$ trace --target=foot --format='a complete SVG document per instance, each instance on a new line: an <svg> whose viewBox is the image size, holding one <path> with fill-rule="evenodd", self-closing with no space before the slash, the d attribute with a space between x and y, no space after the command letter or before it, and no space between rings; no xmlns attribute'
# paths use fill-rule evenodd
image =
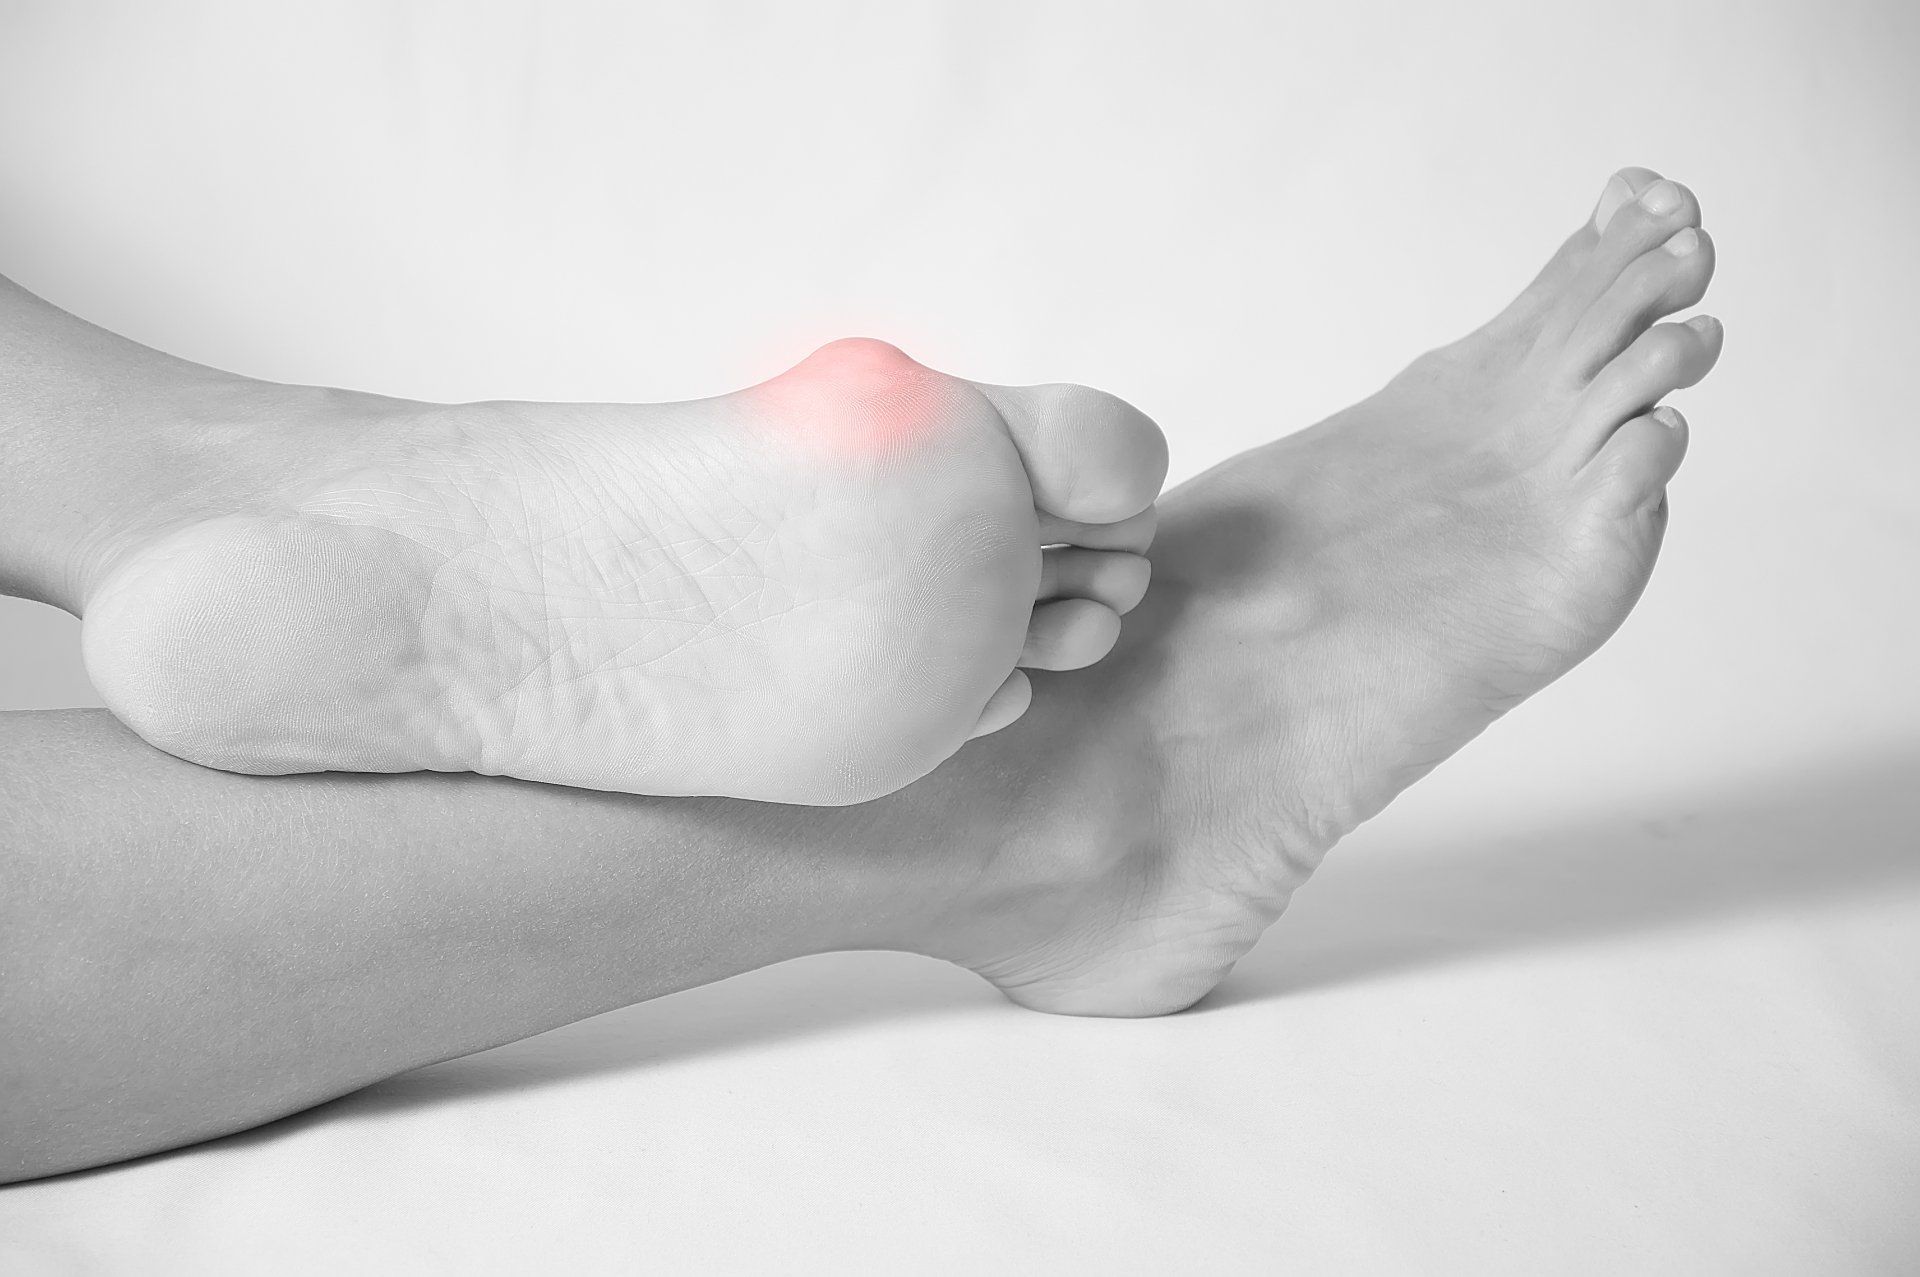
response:
<svg viewBox="0 0 1920 1277"><path fill-rule="evenodd" d="M1102 658L1147 586L1147 549L1167 453L1156 426L1122 401L1079 386L992 387L937 374L880 342L835 342L774 381L713 400L654 406L493 404L431 406L335 395L358 424L305 430L299 462L253 496L113 550L114 564L84 608L88 669L110 708L151 743L200 764L240 772L451 770L658 795L715 794L791 803L861 802L915 781L973 737L1007 727L1028 705L1027 669L1072 670Z"/></svg>
<svg viewBox="0 0 1920 1277"><path fill-rule="evenodd" d="M1041 712L1006 745L1045 756L1047 793L1033 798L1033 840L998 856L989 907L953 916L939 954L978 970L1018 1002L1044 1011L1143 1016L1183 1009L1213 987L1280 912L1332 844L1521 701L1584 659L1623 622L1651 572L1667 518L1666 487L1686 451L1687 425L1661 398L1706 376L1721 350L1718 322L1653 323L1702 298L1714 257L1688 190L1637 168L1612 179L1596 212L1511 307L1466 339L1422 357L1375 396L1315 427L1230 461L1165 497L1153 594L1112 659L1059 695L1043 685Z"/></svg>

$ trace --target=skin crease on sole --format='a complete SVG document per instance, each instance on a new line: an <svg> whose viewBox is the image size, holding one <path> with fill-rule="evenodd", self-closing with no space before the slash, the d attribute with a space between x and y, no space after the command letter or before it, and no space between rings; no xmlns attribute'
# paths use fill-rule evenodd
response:
<svg viewBox="0 0 1920 1277"><path fill-rule="evenodd" d="M1278 915L1335 842L1520 702L1589 656L1625 619L1651 573L1667 521L1666 487L1687 451L1688 423L1661 399L1707 375L1722 348L1717 320L1658 321L1701 300L1713 271L1713 247L1692 192L1645 169L1627 169L1608 182L1595 212L1506 310L1471 336L1421 357L1377 394L1317 425L1229 461L1163 497L1153 590L1112 655L1070 690L1043 685L1014 742L1056 759L1024 813L1035 834L998 857L994 905L955 917L934 953L980 973L1025 1007L1078 1015L1139 1016L1182 1010L1214 987ZM1020 734L1043 733L1058 745L1027 744Z"/></svg>
<svg viewBox="0 0 1920 1277"><path fill-rule="evenodd" d="M1101 659L1148 587L1147 557L1168 456L1159 428L1130 404L1082 386L995 387L941 375L876 340L837 341L770 382L715 399L668 405L518 404L421 405L334 393L345 411L378 420L339 428L340 454L277 480L270 492L126 550L83 610L87 665L108 706L153 745L200 764L240 772L469 770L588 788L666 795L714 794L789 803L846 804L875 798L923 776L971 738L1005 728L1030 704L1027 669L1074 670Z"/></svg>
<svg viewBox="0 0 1920 1277"><path fill-rule="evenodd" d="M105 507L132 518L181 474L216 477L125 540L57 536L37 595L86 614L88 653L110 699L142 695L140 657L171 659L173 686L208 694L207 722L176 705L145 725L264 751L347 720L363 741L410 730L449 758L504 726L473 707L424 731L405 699L383 700L397 669L457 691L507 674L566 688L540 644L607 621L563 606L685 571L719 583L744 559L758 584L789 562L830 581L849 527L831 517L775 538L784 485L897 464L850 460L919 430L910 407L930 394L975 413L938 462L1017 471L1021 584L1003 657L1063 661L1030 624L1045 599L1123 598L1145 575L1102 566L1140 555L1159 518L1152 588L1096 665L1031 682L1032 710L898 798L840 812L720 802L624 801L543 786L441 781L262 783L171 765L95 714L23 718L19 924L6 931L28 977L12 1005L38 1058L4 1120L11 1179L100 1164L253 1126L400 1072L791 957L837 949L911 949L976 971L1022 1007L1079 1016L1152 1016L1188 1008L1223 980L1340 839L1515 706L1592 654L1625 619L1654 569L1689 426L1663 399L1709 374L1722 349L1717 321L1668 319L1704 297L1715 252L1691 192L1644 169L1608 181L1598 207L1514 302L1478 331L1419 358L1378 392L1323 422L1231 459L1130 516L1116 499L1092 522L1049 513L1107 484L1045 486L1034 427L1112 406L1073 389L1003 392L915 372L883 349L837 352L882 359L895 390L850 432L806 433L770 486L676 509L681 533L532 520L558 497L496 476L540 474L591 501L636 484L604 407L543 408L540 430L503 430L520 406L479 405L417 423L418 406L367 402L353 469L329 469L341 392L306 392L309 466L231 509L236 412L217 414L209 443L157 483L107 485ZM92 344L109 358L67 368L90 408L105 383L141 410L224 401L285 411L284 391L175 363L59 314L16 311L42 350ZM660 457L692 476L730 463L715 441L792 422L750 393L651 420ZM305 678L308 692L250 738L238 730L265 675ZM530 560L462 531L529 528ZM580 548L601 539L628 547L623 577ZM797 509L847 510L803 482ZM1002 676L983 671L974 725ZM169 613L140 631L142 593ZM480 601L513 614L497 628Z"/></svg>
<svg viewBox="0 0 1920 1277"><path fill-rule="evenodd" d="M1140 514L1092 522L1031 514L1042 494L1030 482L1021 543L1140 553L1158 517L1152 588L1110 653L1066 686L1041 678L1011 740L1032 764L1013 780L1013 839L976 875L981 891L911 946L978 971L1022 1005L1059 1014L1156 1015L1190 1006L1230 971L1336 841L1513 707L1589 656L1626 618L1651 573L1667 523L1666 487L1686 454L1688 423L1662 399L1708 375L1721 350L1717 321L1666 319L1702 299L1715 255L1692 192L1647 170L1627 169L1608 182L1597 208L1514 302L1481 329L1417 360L1379 392L1321 423L1223 463ZM459 608L459 591L524 589L523 567L395 531L383 500L414 495L387 465L371 488L335 475L247 512L249 536L285 517L317 539L372 528L379 547L280 544L223 561L235 583L207 587L243 616L188 608L197 626L248 625L280 643L314 625L364 638L362 610L381 617L404 606L355 580L281 588L275 554L308 564L393 559L388 588L415 609ZM324 672L343 681L396 664L429 669L462 635L400 625ZM165 578L167 557L157 551L125 559L95 603L110 609L116 587L136 598L135 568ZM89 662L137 636L87 606ZM1020 417L994 388L974 388L993 408L981 434L1019 440ZM608 483L606 459L580 452L577 470L554 469L555 483ZM512 504L477 500L441 519L512 517ZM420 429L492 439L495 425L433 420ZM1030 616L1049 574L1037 555L1019 606ZM562 556L535 560L545 584L586 570ZM441 749L471 748L474 723L454 718ZM1039 419L1058 420L1056 394L1029 392ZM186 624L166 639L188 652L209 650ZM529 634L566 630L571 618L549 613ZM683 511L699 545L726 546ZM604 427L592 406L579 406L581 431ZM187 715L159 726L205 731ZM824 554L832 538L788 549ZM405 594L430 569L424 599ZM1023 631L1008 645L1009 662L1030 639Z"/></svg>

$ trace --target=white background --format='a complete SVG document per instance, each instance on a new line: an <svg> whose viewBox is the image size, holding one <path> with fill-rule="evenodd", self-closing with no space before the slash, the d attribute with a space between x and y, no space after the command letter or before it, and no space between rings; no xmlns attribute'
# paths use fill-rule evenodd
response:
<svg viewBox="0 0 1920 1277"><path fill-rule="evenodd" d="M1897 1272L1920 1266L1920 795L1920 450L1912 390L1920 273L1920 11L1902 3L1320 4L101 4L0 2L0 271L91 320L182 355L256 375L425 397L684 398L758 381L834 335L884 336L934 366L989 381L1083 380L1127 395L1167 426L1177 478L1329 413L1500 306L1585 214L1613 167L1644 163L1694 187L1721 255L1709 308L1727 322L1727 355L1709 383L1676 398L1694 426L1661 569L1621 636L1350 840L1219 995L1196 1013L1148 1024L1059 1021L1016 1011L966 974L902 955L842 955L787 965L402 1078L308 1115L196 1151L0 1192L0 1269L218 1272L374 1270ZM36 605L0 601L0 707L91 704L71 619Z"/></svg>

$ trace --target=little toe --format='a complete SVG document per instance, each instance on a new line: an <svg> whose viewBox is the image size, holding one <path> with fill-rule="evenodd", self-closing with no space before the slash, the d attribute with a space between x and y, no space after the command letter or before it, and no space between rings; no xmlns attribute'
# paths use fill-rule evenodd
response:
<svg viewBox="0 0 1920 1277"><path fill-rule="evenodd" d="M1643 189L1636 200L1614 211L1578 274L1562 295L1562 318L1569 328L1602 296L1631 264L1684 227L1700 225L1701 209L1690 189L1662 177Z"/></svg>
<svg viewBox="0 0 1920 1277"><path fill-rule="evenodd" d="M1055 547L1044 551L1040 586L1035 597L1041 600L1081 598L1100 602L1122 616L1136 607L1145 595L1150 579L1150 562L1143 555L1120 551L1104 551L1067 547Z"/></svg>
<svg viewBox="0 0 1920 1277"><path fill-rule="evenodd" d="M1673 390L1693 385L1708 375L1723 347L1723 331L1718 320L1701 314L1681 323L1661 323L1649 329L1598 373L1584 394L1569 443L1589 458L1623 421L1645 412Z"/></svg>
<svg viewBox="0 0 1920 1277"><path fill-rule="evenodd" d="M1121 623L1119 614L1111 608L1088 599L1074 598L1040 604L1034 608L1018 666L1025 668L1059 671L1079 669L1097 662L1111 650L1118 639Z"/></svg>
<svg viewBox="0 0 1920 1277"><path fill-rule="evenodd" d="M1711 239L1704 230L1684 226L1657 248L1643 254L1629 265L1576 324L1568 344L1573 373L1586 379L1621 352L1655 320L1697 304L1704 295L1714 272L1715 256Z"/></svg>
<svg viewBox="0 0 1920 1277"><path fill-rule="evenodd" d="M1157 527L1157 506L1150 506L1137 514L1115 523L1081 523L1056 517L1042 512L1039 519L1040 543L1044 546L1074 546L1095 550L1113 550L1144 554L1151 544Z"/></svg>
<svg viewBox="0 0 1920 1277"><path fill-rule="evenodd" d="M1689 439L1687 421L1675 408L1663 405L1623 423L1606 441L1585 470L1614 515L1660 506L1666 488L1684 459Z"/></svg>
<svg viewBox="0 0 1920 1277"><path fill-rule="evenodd" d="M1080 385L1058 384L1026 387L978 386L999 412L1026 467L1038 509L1069 521L1092 524L1118 523L1145 510L1158 496L1168 467L1167 444L1158 426L1143 412L1113 395Z"/></svg>
<svg viewBox="0 0 1920 1277"><path fill-rule="evenodd" d="M989 699L976 723L969 733L969 740L997 732L1017 721L1030 706L1032 694L1031 684L1027 675L1021 670L1013 670Z"/></svg>

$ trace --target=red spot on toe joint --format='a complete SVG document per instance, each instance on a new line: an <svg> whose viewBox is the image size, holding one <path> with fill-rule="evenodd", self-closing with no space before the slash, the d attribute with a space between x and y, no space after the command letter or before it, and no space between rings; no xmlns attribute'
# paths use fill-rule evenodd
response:
<svg viewBox="0 0 1920 1277"><path fill-rule="evenodd" d="M852 338L830 344L784 374L748 392L766 412L770 425L791 435L795 442L845 455L872 457L900 452L927 437L948 407L948 380L883 342Z"/></svg>

